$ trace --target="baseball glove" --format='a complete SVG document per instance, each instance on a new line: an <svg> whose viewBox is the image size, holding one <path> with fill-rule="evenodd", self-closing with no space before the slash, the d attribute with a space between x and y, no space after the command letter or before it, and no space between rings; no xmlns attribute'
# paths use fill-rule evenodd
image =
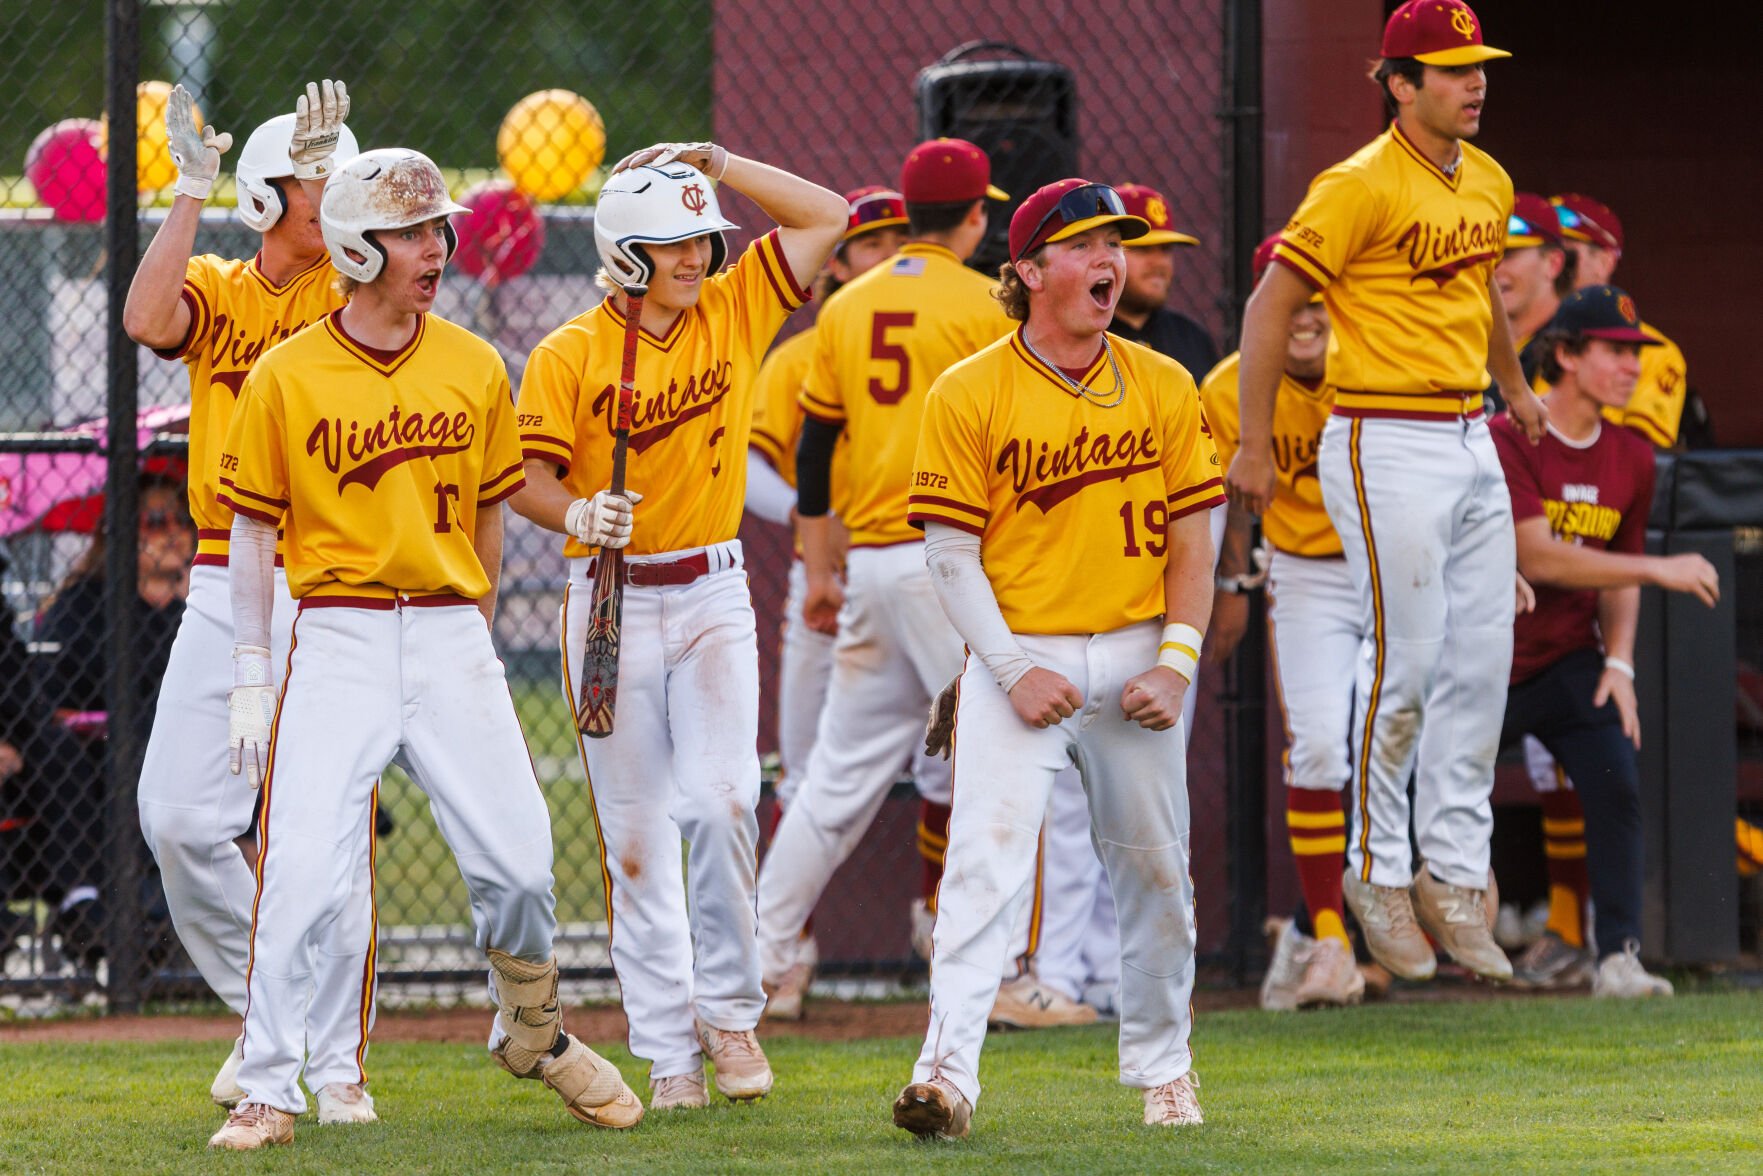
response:
<svg viewBox="0 0 1763 1176"><path fill-rule="evenodd" d="M959 679L958 675L942 689L931 705L926 726L924 751L927 756L939 756L944 759L949 759L952 752L953 735Z"/></svg>

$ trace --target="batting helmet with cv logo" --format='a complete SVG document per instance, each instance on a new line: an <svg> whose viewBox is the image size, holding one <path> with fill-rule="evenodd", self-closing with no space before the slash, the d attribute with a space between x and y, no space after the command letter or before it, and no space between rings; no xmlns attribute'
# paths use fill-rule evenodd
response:
<svg viewBox="0 0 1763 1176"><path fill-rule="evenodd" d="M674 162L663 165L631 167L607 180L600 193L595 213L595 239L602 261L611 277L620 284L648 284L653 276L653 265L643 245L672 243L709 235L712 249L709 273L719 272L728 254L723 231L740 227L723 217L712 182L701 172L685 163Z"/></svg>

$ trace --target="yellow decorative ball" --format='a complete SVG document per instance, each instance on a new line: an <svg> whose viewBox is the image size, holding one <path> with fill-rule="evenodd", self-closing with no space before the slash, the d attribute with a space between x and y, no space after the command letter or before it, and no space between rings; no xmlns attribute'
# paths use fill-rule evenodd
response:
<svg viewBox="0 0 1763 1176"><path fill-rule="evenodd" d="M518 189L536 201L553 202L581 187L605 158L605 126L597 109L582 96L562 88L531 93L512 107L500 126L497 141L498 159Z"/></svg>
<svg viewBox="0 0 1763 1176"><path fill-rule="evenodd" d="M159 81L145 81L137 85L136 137L137 187L140 192L156 191L172 184L177 180L177 168L170 155L165 120L166 106L173 87L170 83ZM108 154L108 115L100 119L99 148L101 154ZM198 131L203 126L203 117L199 108L193 110Z"/></svg>

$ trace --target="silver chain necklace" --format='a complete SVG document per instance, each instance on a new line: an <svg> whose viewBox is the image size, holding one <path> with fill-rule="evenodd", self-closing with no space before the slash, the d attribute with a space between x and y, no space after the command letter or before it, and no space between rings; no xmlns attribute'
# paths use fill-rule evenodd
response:
<svg viewBox="0 0 1763 1176"><path fill-rule="evenodd" d="M1086 385L1068 376L1062 368L1048 360L1032 345L1025 330L1022 335L1023 342L1031 354L1048 368L1076 394L1101 408L1112 408L1123 402L1126 389L1123 378L1107 335L1103 333L1103 346L1114 381L1113 399L1104 401L1100 395Z"/></svg>

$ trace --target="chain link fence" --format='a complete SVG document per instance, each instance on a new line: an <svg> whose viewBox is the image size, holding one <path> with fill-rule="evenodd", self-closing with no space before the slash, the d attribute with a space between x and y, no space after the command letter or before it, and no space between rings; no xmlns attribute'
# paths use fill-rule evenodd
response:
<svg viewBox="0 0 1763 1176"><path fill-rule="evenodd" d="M1099 180L1152 184L1167 196L1175 224L1202 239L1179 257L1170 301L1223 341L1232 326L1233 220L1225 1L1109 4L1101 13L1061 6L925 1L856 10L792 0L663 0L624 10L553 1L438 0L417 8L328 0L290 6L255 0L14 0L0 21L0 485L0 659L0 943L6 992L163 998L206 993L176 941L151 861L128 822L135 769L186 594L198 532L184 501L191 388L187 368L139 348L131 380L110 311L128 226L106 246L106 166L131 135L103 117L136 90L136 249L146 249L173 199L162 117L171 82L191 90L203 118L235 138L199 229L195 252L250 259L259 239L237 219L231 171L246 136L321 76L347 80L361 147L412 145L436 159L472 215L455 219L462 241L435 310L495 343L517 387L527 354L549 330L596 303L593 201L609 162L652 141L707 137L840 190L893 181L906 150L928 134L961 133L992 149L1000 179L1020 200L1062 159ZM557 607L565 573L557 542L510 513L497 640L555 824L561 962L577 979L610 976L593 817L570 715L557 689ZM394 768L383 780L377 881L384 990L428 999L478 991L481 973L463 884L419 790ZM833 885L816 919L828 971L895 976L911 965L905 911L917 888L916 799L903 787ZM1223 848L1225 743L1215 681L1203 699L1190 763L1203 951L1222 951L1231 900ZM743 531L762 636L761 752L774 750L777 637L792 544L784 529L750 519ZM920 72L962 45L1003 39L949 59L1002 70L1003 83L927 90ZM768 222L738 196L726 204L748 240ZM106 473L139 454L135 478L115 480L106 528ZM106 421L137 420L132 445L108 443ZM134 566L136 585L105 592L108 569ZM115 717L132 712L133 737L119 753ZM125 682L114 670L123 642L137 668Z"/></svg>

